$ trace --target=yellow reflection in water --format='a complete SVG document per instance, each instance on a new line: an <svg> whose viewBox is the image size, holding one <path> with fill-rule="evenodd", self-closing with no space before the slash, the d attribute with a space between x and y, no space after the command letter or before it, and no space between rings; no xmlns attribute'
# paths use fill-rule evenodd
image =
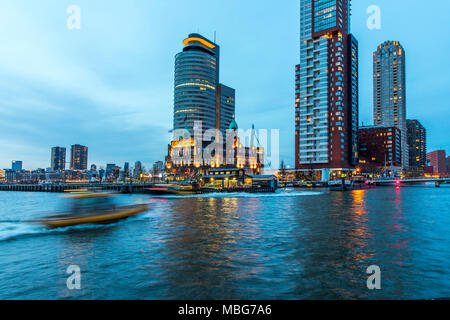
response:
<svg viewBox="0 0 450 320"><path fill-rule="evenodd" d="M370 239L373 235L369 232L368 223L368 213L366 203L366 198L369 190L355 190L351 192L351 203L352 201L350 212L352 221L355 226L355 228L350 231L349 235L351 239L350 244L354 251L353 255L353 259L357 261L365 260L373 256L375 253L370 252L367 246Z"/></svg>

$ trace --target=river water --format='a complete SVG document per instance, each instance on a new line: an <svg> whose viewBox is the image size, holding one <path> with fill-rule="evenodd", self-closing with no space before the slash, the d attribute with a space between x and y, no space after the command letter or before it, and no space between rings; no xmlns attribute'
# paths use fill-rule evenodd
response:
<svg viewBox="0 0 450 320"><path fill-rule="evenodd" d="M280 190L275 194L225 194L178 197L153 197L145 195L123 195L116 197L122 203L149 203L151 207L148 212L121 222L104 226L89 226L52 230L24 222L61 209L67 200L51 193L0 192L0 299L364 299L429 299L450 297L450 187L419 186L399 188L389 187L343 193L324 190ZM371 264L381 268L381 290L368 290L366 283L368 278L367 269ZM66 268L75 264L81 269L81 290L69 290L66 283L69 276Z"/></svg>

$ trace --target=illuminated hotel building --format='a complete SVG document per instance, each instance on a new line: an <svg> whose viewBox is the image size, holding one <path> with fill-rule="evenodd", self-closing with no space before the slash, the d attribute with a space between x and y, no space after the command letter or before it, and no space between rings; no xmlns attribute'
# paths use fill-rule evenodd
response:
<svg viewBox="0 0 450 320"><path fill-rule="evenodd" d="M220 83L219 79L220 61L220 46L197 33L189 35L183 42L184 46L183 51L177 54L175 58L174 118L174 136L168 147L168 151L165 161L165 169L168 180L181 180L205 174L212 168L238 168L254 174L260 173L264 165L264 149L256 146L245 146L239 141L237 124L235 120L235 90ZM208 130L214 130L212 136L208 135L203 137L195 136L196 132L195 127L201 121L203 135ZM223 141L210 141L218 136L217 132L221 133ZM229 131L231 136L226 137Z"/></svg>
<svg viewBox="0 0 450 320"><path fill-rule="evenodd" d="M66 148L62 147L53 147L51 151L51 170L57 171L61 170L65 170L66 164Z"/></svg>
<svg viewBox="0 0 450 320"><path fill-rule="evenodd" d="M221 162L215 159L209 161L206 159L196 159L196 154L198 146L195 138L184 138L172 141L168 148L168 155L166 158L165 169L167 174L171 179L184 178L187 176L206 173L213 168L222 168L227 169L238 168L243 169L248 174L260 174L264 166L264 148L253 145L249 147L244 146L238 135L238 125L233 118L230 124L228 130L233 133L233 137L232 152L228 153L227 147L225 144L222 149L223 155L218 158ZM206 154L211 154L212 150L207 142L201 146Z"/></svg>
<svg viewBox="0 0 450 320"><path fill-rule="evenodd" d="M174 130L187 129L193 134L194 121L202 121L202 131L204 132L209 129L220 129L225 140L225 132L228 128L235 114L235 90L219 83L220 47L211 41L198 34L190 34L188 38L183 41L184 46L183 51L177 54L175 58L175 78L174 101Z"/></svg>
<svg viewBox="0 0 450 320"><path fill-rule="evenodd" d="M87 170L88 154L88 148L84 146L78 145L75 145L71 146L71 165L70 169L73 170Z"/></svg>
<svg viewBox="0 0 450 320"><path fill-rule="evenodd" d="M330 170L352 170L358 163L358 44L355 38L350 33L350 0L301 0L300 7L300 64L296 66L296 102L295 113L296 169L303 170L322 170L322 180L329 180Z"/></svg>
<svg viewBox="0 0 450 320"><path fill-rule="evenodd" d="M405 52L399 41L388 41L379 45L377 49L373 54L373 78L374 90L373 94L374 112L374 124L381 126L396 126L401 130L402 140L402 168L406 170L409 166L409 152L407 142L406 106L405 63Z"/></svg>

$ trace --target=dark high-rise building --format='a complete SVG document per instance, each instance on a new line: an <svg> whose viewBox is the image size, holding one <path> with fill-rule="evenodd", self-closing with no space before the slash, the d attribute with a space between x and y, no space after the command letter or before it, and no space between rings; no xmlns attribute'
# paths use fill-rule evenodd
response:
<svg viewBox="0 0 450 320"><path fill-rule="evenodd" d="M12 163L12 170L13 172L22 171L23 167L23 162L18 160L13 160Z"/></svg>
<svg viewBox="0 0 450 320"><path fill-rule="evenodd" d="M407 141L409 149L409 168L418 170L423 172L423 171L427 165L427 153L426 134L426 130L419 121L415 120L407 120Z"/></svg>
<svg viewBox="0 0 450 320"><path fill-rule="evenodd" d="M350 35L350 0L300 0L300 64L296 66L296 108L295 112L296 142L296 168L308 170L322 170L322 180L329 180L330 170L352 169L358 162L358 44L354 36Z"/></svg>
<svg viewBox="0 0 450 320"><path fill-rule="evenodd" d="M107 164L106 166L105 175L106 181L111 182L115 181L116 180L120 177L120 167L116 166L116 164Z"/></svg>
<svg viewBox="0 0 450 320"><path fill-rule="evenodd" d="M226 86L222 84L219 84L218 89L217 97L221 97L217 104L218 108L216 111L216 128L220 130L222 133L224 141L225 143L226 136L226 132L229 128L230 124L235 116L235 89Z"/></svg>
<svg viewBox="0 0 450 320"><path fill-rule="evenodd" d="M62 147L53 147L51 150L51 170L56 171L65 170L66 166L66 148Z"/></svg>
<svg viewBox="0 0 450 320"><path fill-rule="evenodd" d="M403 169L409 168L409 161L407 141L406 106L406 85L405 62L405 51L402 46L398 41L388 41L379 45L377 49L373 54L373 74L374 124L381 126L396 126L401 130L402 138L402 165Z"/></svg>
<svg viewBox="0 0 450 320"><path fill-rule="evenodd" d="M352 109L347 111L348 117L349 130L348 139L350 146L350 153L349 157L351 165L354 166L358 164L359 160L359 154L358 147L359 143L358 139L359 133L359 87L358 76L359 72L358 49L358 43L355 37L351 33L348 36L348 47L350 51L348 55L348 75L349 79L348 84L348 106Z"/></svg>
<svg viewBox="0 0 450 320"><path fill-rule="evenodd" d="M72 145L71 148L71 161L70 166L71 170L87 170L88 162L88 147L80 145Z"/></svg>
<svg viewBox="0 0 450 320"><path fill-rule="evenodd" d="M450 157L449 155L446 159L446 169L448 174L450 174Z"/></svg>
<svg viewBox="0 0 450 320"><path fill-rule="evenodd" d="M106 167L106 175L107 179L109 176L110 178L114 170L115 167L116 169L116 164L107 164Z"/></svg>
<svg viewBox="0 0 450 320"><path fill-rule="evenodd" d="M446 154L445 150L437 150L427 154L427 161L429 161L429 165L434 168L433 169L433 173L436 174L445 174L447 173L446 162Z"/></svg>
<svg viewBox="0 0 450 320"><path fill-rule="evenodd" d="M368 126L359 128L359 155L361 164L370 164L376 167L384 167L397 168L401 167L401 130L394 126L389 127L381 126Z"/></svg>
<svg viewBox="0 0 450 320"><path fill-rule="evenodd" d="M98 172L98 175L101 181L105 181L106 179L105 172L106 174L105 169L101 168L100 168Z"/></svg>
<svg viewBox="0 0 450 320"><path fill-rule="evenodd" d="M177 54L175 60L174 116L174 130L187 129L193 134L194 121L202 121L202 131L204 132L209 129L219 129L224 134L235 114L235 90L219 83L220 47L216 44L204 37L198 34L190 34L188 38L183 41L184 46L183 51Z"/></svg>
<svg viewBox="0 0 450 320"><path fill-rule="evenodd" d="M164 167L164 163L162 161L158 161L154 163L153 168L153 174L156 175L160 175L158 174L162 173Z"/></svg>
<svg viewBox="0 0 450 320"><path fill-rule="evenodd" d="M130 167L128 162L125 162L124 167L124 177L127 178L130 176Z"/></svg>
<svg viewBox="0 0 450 320"><path fill-rule="evenodd" d="M140 161L136 161L138 162L135 162L134 172L133 173L134 179L139 179L143 173L142 163Z"/></svg>

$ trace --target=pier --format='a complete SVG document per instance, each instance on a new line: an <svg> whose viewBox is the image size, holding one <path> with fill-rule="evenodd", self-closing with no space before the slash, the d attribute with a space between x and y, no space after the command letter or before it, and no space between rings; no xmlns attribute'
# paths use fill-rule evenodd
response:
<svg viewBox="0 0 450 320"><path fill-rule="evenodd" d="M148 190L156 185L151 183L145 184L93 184L85 183L83 184L0 184L0 191L31 192L63 193L71 191L73 192L85 190L108 191L130 194L135 193L148 194L152 193ZM256 193L272 193L276 191L276 187L259 187L237 188L205 188L192 189L192 194L219 193L235 193L239 192Z"/></svg>
<svg viewBox="0 0 450 320"><path fill-rule="evenodd" d="M385 179L367 180L367 186L392 187L402 187L418 185L423 185L427 183L434 183L435 187L439 188L444 185L450 185L450 178L417 178L413 179ZM328 182L314 181L290 181L288 182L280 182L280 187L283 188L333 188L339 185L337 184L332 184Z"/></svg>
<svg viewBox="0 0 450 320"><path fill-rule="evenodd" d="M444 184L449 184L450 182L450 178L418 178L414 179L399 179L395 180L391 179L382 179L372 180L370 181L378 186L399 186L418 185L426 183L434 183L436 187L439 187Z"/></svg>
<svg viewBox="0 0 450 320"><path fill-rule="evenodd" d="M31 192L64 193L70 191L84 190L109 191L123 193L150 193L149 189L155 187L155 183L130 184L80 183L74 184L67 183L63 184L0 184L0 191ZM277 188L296 187L323 188L329 188L329 184L322 182L286 182L277 187L255 187L241 188L199 188L193 192L194 194L213 193L217 193L221 192L226 193L242 192L255 193L266 193L275 192ZM402 186L415 185L427 183L434 183L437 188L445 184L450 184L450 178L440 179L430 179L422 178L420 179L414 179L394 180L390 179L370 180L369 183L377 186Z"/></svg>
<svg viewBox="0 0 450 320"><path fill-rule="evenodd" d="M82 184L0 184L0 191L32 192L39 192L62 193L66 192L69 190L74 191L87 189L91 190L108 191L112 191L124 193L144 193L154 185L152 184L93 184L86 183Z"/></svg>

